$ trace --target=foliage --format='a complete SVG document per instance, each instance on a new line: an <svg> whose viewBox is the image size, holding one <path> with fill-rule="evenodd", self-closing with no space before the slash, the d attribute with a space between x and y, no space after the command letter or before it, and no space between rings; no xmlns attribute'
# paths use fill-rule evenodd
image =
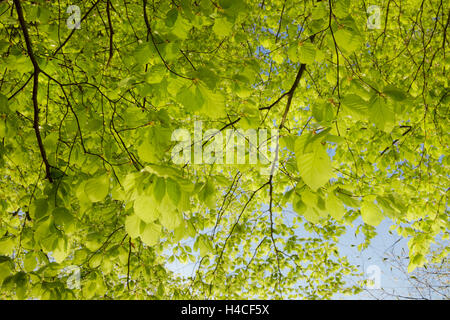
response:
<svg viewBox="0 0 450 320"><path fill-rule="evenodd" d="M366 1L228 0L123 1L119 0L65 1L7 1L0 2L0 75L0 274L2 298L82 299L91 298L131 299L136 298L330 298L335 292L357 292L360 288L346 283L344 276L358 273L339 252L337 244L347 225L362 223L368 242L375 233L375 226L387 218L400 235L409 238L410 271L425 264L428 248L438 235L448 237L448 156L449 56L446 52L449 9L445 1L391 0L376 1L382 12L381 29L368 29ZM279 170L275 175L261 175L262 164L174 164L171 160L171 133L180 127L193 131L195 120L203 120L203 129L280 128ZM167 263L196 261L193 276L184 279L170 271ZM68 289L64 267L81 267L81 289ZM67 6L78 5L81 10L80 30L67 28Z"/></svg>

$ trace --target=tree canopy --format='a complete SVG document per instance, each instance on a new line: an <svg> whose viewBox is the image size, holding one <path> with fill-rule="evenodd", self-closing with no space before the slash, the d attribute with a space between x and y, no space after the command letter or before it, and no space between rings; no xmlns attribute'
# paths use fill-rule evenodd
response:
<svg viewBox="0 0 450 320"><path fill-rule="evenodd" d="M357 293L362 287L346 280L361 272L340 253L337 242L351 224L367 238L360 251L371 241L381 220L389 219L393 231L409 240L409 272L426 264L430 244L449 237L448 194L449 60L447 31L450 15L448 2L440 0L378 0L371 9L367 0L300 1L296 0L148 0L32 1L8 0L0 4L0 298L111 299L331 298L335 293ZM253 129L280 132L268 137L269 153L276 154L277 169L264 173L267 163L251 163L247 152L244 163L197 163L190 159L183 164L173 162L174 130L185 129L194 137L195 121L201 121L203 131L216 128L216 133ZM178 276L168 267L171 262L195 263L191 276ZM81 286L67 285L75 265ZM213 144L213 136L199 138L203 149Z"/></svg>

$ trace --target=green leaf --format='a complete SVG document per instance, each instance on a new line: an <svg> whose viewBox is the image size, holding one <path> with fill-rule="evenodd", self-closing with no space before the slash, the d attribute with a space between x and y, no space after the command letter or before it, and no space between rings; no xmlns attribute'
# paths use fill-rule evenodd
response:
<svg viewBox="0 0 450 320"><path fill-rule="evenodd" d="M326 208L331 216L338 221L340 221L345 214L346 212L345 208L343 204L333 193L329 193L327 198L326 201Z"/></svg>
<svg viewBox="0 0 450 320"><path fill-rule="evenodd" d="M198 86L191 85L193 86L186 86L180 89L176 95L176 100L185 107L188 111L193 112L197 110L201 109L204 103L204 99L200 91L197 87Z"/></svg>
<svg viewBox="0 0 450 320"><path fill-rule="evenodd" d="M297 166L299 170L300 175L303 180L312 190L316 190L325 185L333 175L331 161L325 149L325 147L320 144L315 144L313 151L308 153L297 155Z"/></svg>
<svg viewBox="0 0 450 320"><path fill-rule="evenodd" d="M15 245L15 242L13 238L9 237L1 240L0 241L0 255L10 255L13 253Z"/></svg>
<svg viewBox="0 0 450 320"><path fill-rule="evenodd" d="M175 228L174 233L174 241L177 242L187 237L188 235L188 230L186 224L187 223L182 222Z"/></svg>
<svg viewBox="0 0 450 320"><path fill-rule="evenodd" d="M10 110L8 104L9 106L8 100L6 96L0 93L0 115L3 114L8 114Z"/></svg>
<svg viewBox="0 0 450 320"><path fill-rule="evenodd" d="M36 222L35 237L36 240L39 241L51 235L53 232L52 225L53 227L53 219L49 216L47 216L42 218Z"/></svg>
<svg viewBox="0 0 450 320"><path fill-rule="evenodd" d="M37 199L35 200L34 200L30 207L29 213L31 218L34 219L38 220L43 217L48 213L48 200L44 199Z"/></svg>
<svg viewBox="0 0 450 320"><path fill-rule="evenodd" d="M167 179L166 182L166 192L169 198L176 207L178 207L180 201L181 195L181 191L180 187L178 183L172 179Z"/></svg>
<svg viewBox="0 0 450 320"><path fill-rule="evenodd" d="M160 165L152 165L145 166L144 170L150 173L152 173L158 176L159 177L167 178L171 177L179 179L180 180L176 180L180 183L184 181L185 182L187 181L186 180L179 178L179 171L176 169L170 166Z"/></svg>
<svg viewBox="0 0 450 320"><path fill-rule="evenodd" d="M405 92L392 85L387 85L389 86L384 87L383 92L385 94L394 100L400 102L406 100L408 96L407 95Z"/></svg>
<svg viewBox="0 0 450 320"><path fill-rule="evenodd" d="M317 194L312 192L307 188L301 192L301 198L304 204L308 207L312 208L316 208L318 203L318 198Z"/></svg>
<svg viewBox="0 0 450 320"><path fill-rule="evenodd" d="M167 210L162 213L159 219L160 222L162 226L166 228L167 230L172 231L179 226L182 221L182 218L180 214L177 210Z"/></svg>
<svg viewBox="0 0 450 320"><path fill-rule="evenodd" d="M141 219L135 214L133 215L130 215L126 217L125 222L125 229L129 236L134 239L140 236L141 232L140 233Z"/></svg>
<svg viewBox="0 0 450 320"><path fill-rule="evenodd" d="M54 218L55 223L59 225L62 225L67 228L68 227L72 224L75 220L74 216L70 213L68 209L63 207L58 207L54 209L52 213Z"/></svg>
<svg viewBox="0 0 450 320"><path fill-rule="evenodd" d="M400 211L395 209L391 204L388 198L386 198L381 196L377 196L376 199L378 205L388 217L392 218L399 217Z"/></svg>
<svg viewBox="0 0 450 320"><path fill-rule="evenodd" d="M202 95L205 99L205 102L202 108L201 113L209 117L214 119L226 116L225 108L225 97L219 92L214 92L202 86L200 89Z"/></svg>
<svg viewBox="0 0 450 320"><path fill-rule="evenodd" d="M104 198L108 195L109 191L109 176L107 175L103 175L98 177L90 179L86 182L84 189L84 191L86 195L91 202L98 202L104 200Z"/></svg>
<svg viewBox="0 0 450 320"><path fill-rule="evenodd" d="M2 284L4 279L11 275L11 274L14 269L12 261L9 257L4 256L0 256L0 284Z"/></svg>
<svg viewBox="0 0 450 320"><path fill-rule="evenodd" d="M137 147L137 151L140 159L146 162L156 162L158 161L156 148L152 140L148 139L144 139L141 144L140 143Z"/></svg>
<svg viewBox="0 0 450 320"><path fill-rule="evenodd" d="M97 251L103 244L104 239L103 238L102 234L94 231L95 232L92 232L87 235L85 244L88 249L93 252Z"/></svg>
<svg viewBox="0 0 450 320"><path fill-rule="evenodd" d="M361 215L364 222L365 223L375 227L379 225L380 223L384 218L378 206L371 201L365 199L362 204L361 207Z"/></svg>
<svg viewBox="0 0 450 320"><path fill-rule="evenodd" d="M154 53L154 50L152 49L153 45L148 42L144 42L137 47L133 54L133 56L137 62L141 64L145 64L149 62L152 57Z"/></svg>
<svg viewBox="0 0 450 320"><path fill-rule="evenodd" d="M220 37L224 37L230 35L232 31L233 24L228 21L225 17L220 17L222 18L216 18L215 21L213 28L213 32L218 36Z"/></svg>
<svg viewBox="0 0 450 320"><path fill-rule="evenodd" d="M152 68L147 71L145 77L146 83L153 84L157 84L161 82L164 79L168 72L167 68L162 64L157 64L159 65L152 66Z"/></svg>
<svg viewBox="0 0 450 320"><path fill-rule="evenodd" d="M349 29L338 29L334 34L335 39L338 46L343 52L347 54L351 54L362 46L362 38L360 34L353 30Z"/></svg>
<svg viewBox="0 0 450 320"><path fill-rule="evenodd" d="M393 110L393 108L386 103L385 99L377 95L374 95L370 102L370 111L369 109L370 116L370 120L380 129L388 132L392 130L392 127L394 123L395 117Z"/></svg>
<svg viewBox="0 0 450 320"><path fill-rule="evenodd" d="M198 239L198 247L200 251L200 256L204 257L205 256L209 254L214 252L214 248L212 243L210 239L204 235L201 235Z"/></svg>
<svg viewBox="0 0 450 320"><path fill-rule="evenodd" d="M174 8L175 9L172 9L167 12L165 22L166 26L170 28L173 27L178 17L178 10Z"/></svg>
<svg viewBox="0 0 450 320"><path fill-rule="evenodd" d="M306 42L308 43L304 43L300 46L298 51L299 53L298 61L302 63L303 64L312 64L315 60L315 51L316 51L315 47L312 43Z"/></svg>
<svg viewBox="0 0 450 320"><path fill-rule="evenodd" d="M350 0L341 0L336 2L336 7L333 9L333 13L336 14L337 17L342 18L346 17L347 16L351 13L351 10L349 10L350 6Z"/></svg>
<svg viewBox="0 0 450 320"><path fill-rule="evenodd" d="M296 213L297 212L299 214L303 214L307 208L307 207L300 196L297 194L295 194L293 201L293 207Z"/></svg>
<svg viewBox="0 0 450 320"><path fill-rule="evenodd" d="M408 266L408 273L410 273L414 271L417 267L419 267L423 266L426 262L426 258L420 253L418 253L414 255L410 261L410 262Z"/></svg>
<svg viewBox="0 0 450 320"><path fill-rule="evenodd" d="M357 119L367 119L368 115L368 103L365 101L359 96L355 94L349 94L344 96L341 100L342 105L350 115L354 116Z"/></svg>
<svg viewBox="0 0 450 320"><path fill-rule="evenodd" d="M165 179L160 177L157 177L155 180L154 184L153 193L154 199L159 203L161 202L164 197L164 196L166 193L166 186Z"/></svg>
<svg viewBox="0 0 450 320"><path fill-rule="evenodd" d="M172 28L171 33L177 37L178 39L183 40L187 39L189 35L189 33L192 27L192 25L190 21L179 16Z"/></svg>
<svg viewBox="0 0 450 320"><path fill-rule="evenodd" d="M6 138L7 130L6 125L6 121L4 119L0 119L0 137L2 140L5 136Z"/></svg>
<svg viewBox="0 0 450 320"><path fill-rule="evenodd" d="M311 19L316 20L320 20L328 16L328 13L329 11L325 5L325 4L319 2L312 10L311 15Z"/></svg>
<svg viewBox="0 0 450 320"><path fill-rule="evenodd" d="M313 104L312 113L315 119L320 123L326 123L331 122L334 118L335 111L333 109L332 105L329 103L324 102L324 103Z"/></svg>
<svg viewBox="0 0 450 320"><path fill-rule="evenodd" d="M24 261L24 265L25 271L29 272L34 271L37 265L37 261L36 256L34 252L28 252L25 256ZM1 279L1 275L0 274L0 279ZM0 281L1 284L1 280Z"/></svg>
<svg viewBox="0 0 450 320"><path fill-rule="evenodd" d="M153 246L157 244L158 243L161 232L161 226L154 223L147 223L142 233L141 234L141 238L144 243L149 246Z"/></svg>
<svg viewBox="0 0 450 320"><path fill-rule="evenodd" d="M345 189L341 188L338 187L337 190L338 191L336 195L345 205L350 207L353 208L358 208L360 205L360 203L355 196L352 196L352 193L349 191Z"/></svg>
<svg viewBox="0 0 450 320"><path fill-rule="evenodd" d="M159 218L160 213L157 208L157 204L155 198L147 195L141 195L134 200L134 204L133 206L135 214L141 219L147 223L149 223L154 221Z"/></svg>
<svg viewBox="0 0 450 320"><path fill-rule="evenodd" d="M57 263L61 263L67 258L69 254L68 247L68 243L67 238L63 237L59 237L58 239L57 237L56 244L52 252L52 255Z"/></svg>
<svg viewBox="0 0 450 320"><path fill-rule="evenodd" d="M208 207L212 209L215 208L216 202L216 191L213 184L209 179L204 185L200 192L198 196L200 201L203 201Z"/></svg>
<svg viewBox="0 0 450 320"><path fill-rule="evenodd" d="M295 63L299 62L298 47L297 43L294 43L294 44L290 46L287 53L290 60L294 63Z"/></svg>

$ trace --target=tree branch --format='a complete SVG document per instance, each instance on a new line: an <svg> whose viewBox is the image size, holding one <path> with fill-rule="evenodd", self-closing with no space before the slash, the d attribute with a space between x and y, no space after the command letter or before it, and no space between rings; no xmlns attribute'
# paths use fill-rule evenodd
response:
<svg viewBox="0 0 450 320"><path fill-rule="evenodd" d="M40 68L36 60L35 56L33 52L32 45L29 35L26 22L25 21L21 5L20 0L14 0L14 2L18 16L19 22L25 39L27 51L29 57L32 63L34 68L33 77L33 88L32 97L34 112L33 126L42 158L45 166L46 172L46 177L52 184L53 180L50 171L51 166L48 161L46 153L40 132L39 119L39 109L37 97L38 95L39 78Z"/></svg>
<svg viewBox="0 0 450 320"><path fill-rule="evenodd" d="M113 55L113 39L114 31L112 26L110 10L110 1L108 0L107 3L107 12L109 31L109 58L106 66L108 67L112 59Z"/></svg>
<svg viewBox="0 0 450 320"><path fill-rule="evenodd" d="M52 55L53 56L54 56L65 46L75 32L76 30L77 29L73 29L71 33L69 35L60 46L56 49ZM92 6L81 19L80 22L80 24L83 20L87 19L86 18L89 14L97 5L100 1L101 0L97 0Z"/></svg>

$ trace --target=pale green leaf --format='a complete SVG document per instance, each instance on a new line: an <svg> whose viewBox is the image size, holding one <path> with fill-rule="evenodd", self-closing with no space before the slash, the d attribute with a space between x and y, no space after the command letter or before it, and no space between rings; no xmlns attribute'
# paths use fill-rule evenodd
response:
<svg viewBox="0 0 450 320"><path fill-rule="evenodd" d="M362 218L365 223L375 227L379 225L380 223L384 218L382 213L378 206L371 201L364 200L361 206L361 214Z"/></svg>
<svg viewBox="0 0 450 320"><path fill-rule="evenodd" d="M302 154L297 156L297 166L300 172L300 175L305 183L312 189L315 190L325 185L333 175L331 161L324 147L320 144L316 144L313 152Z"/></svg>
<svg viewBox="0 0 450 320"><path fill-rule="evenodd" d="M133 207L135 212L138 217L147 223L155 221L159 216L160 214L157 208L157 204L155 199L153 197L146 195L142 195L135 199Z"/></svg>

